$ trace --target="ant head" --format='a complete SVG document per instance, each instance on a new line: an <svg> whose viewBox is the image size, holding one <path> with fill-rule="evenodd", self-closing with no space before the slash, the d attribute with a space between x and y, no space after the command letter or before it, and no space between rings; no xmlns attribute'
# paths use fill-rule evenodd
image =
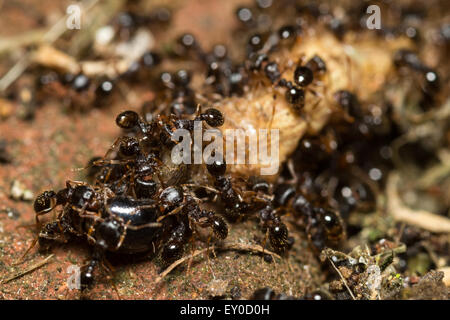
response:
<svg viewBox="0 0 450 320"><path fill-rule="evenodd" d="M206 123L212 127L219 127L223 125L224 123L224 118L222 113L218 110L214 108L209 108L211 109L206 110L206 112L201 114L201 119L205 121L206 121Z"/></svg>
<svg viewBox="0 0 450 320"><path fill-rule="evenodd" d="M191 73L188 71L184 69L180 69L175 73L174 78L173 80L176 86L183 87L187 87L189 84L191 80Z"/></svg>
<svg viewBox="0 0 450 320"><path fill-rule="evenodd" d="M226 163L224 158L223 155L218 155L220 156L214 158L216 159L210 163L209 162L211 161L208 161L208 163L206 166L208 171L212 176L216 177L224 175L226 171Z"/></svg>
<svg viewBox="0 0 450 320"><path fill-rule="evenodd" d="M120 145L119 150L120 154L126 157L130 157L138 155L140 152L140 147L139 142L136 138L130 137L123 137L121 142Z"/></svg>
<svg viewBox="0 0 450 320"><path fill-rule="evenodd" d="M281 41L285 42L294 40L299 33L300 33L300 29L292 25L283 25L278 31L278 36L280 40Z"/></svg>
<svg viewBox="0 0 450 320"><path fill-rule="evenodd" d="M312 71L309 67L305 66L299 66L295 69L294 74L294 82L301 87L305 87L312 83L314 77Z"/></svg>
<svg viewBox="0 0 450 320"><path fill-rule="evenodd" d="M278 65L276 62L271 62L267 63L264 69L264 71L267 77L273 83L275 83L281 76L281 74L279 70Z"/></svg>
<svg viewBox="0 0 450 320"><path fill-rule="evenodd" d="M178 43L187 51L192 49L196 47L197 43L195 38L193 34L187 33L185 33L178 38Z"/></svg>
<svg viewBox="0 0 450 320"><path fill-rule="evenodd" d="M183 190L179 187L166 187L161 193L159 197L161 203L164 210L169 210L173 209L177 206L182 202L184 197Z"/></svg>
<svg viewBox="0 0 450 320"><path fill-rule="evenodd" d="M327 230L330 231L334 230L339 231L337 230L341 228L340 219L337 213L331 210L320 208L322 210L319 210L321 214L321 220Z"/></svg>
<svg viewBox="0 0 450 320"><path fill-rule="evenodd" d="M45 213L49 212L53 209L55 205L56 193L53 191L45 191L41 194L35 199L33 207L34 207L34 211L37 213Z"/></svg>
<svg viewBox="0 0 450 320"><path fill-rule="evenodd" d="M292 207L294 211L300 214L303 214L309 217L313 215L313 209L310 203L303 195L299 194L297 194L292 202Z"/></svg>
<svg viewBox="0 0 450 320"><path fill-rule="evenodd" d="M313 71L313 73L323 73L327 71L326 63L317 55L315 55L306 63L306 67L307 67Z"/></svg>
<svg viewBox="0 0 450 320"><path fill-rule="evenodd" d="M296 86L292 86L286 90L286 100L293 106L295 110L299 111L300 110L304 107L305 101L305 94L304 90Z"/></svg>

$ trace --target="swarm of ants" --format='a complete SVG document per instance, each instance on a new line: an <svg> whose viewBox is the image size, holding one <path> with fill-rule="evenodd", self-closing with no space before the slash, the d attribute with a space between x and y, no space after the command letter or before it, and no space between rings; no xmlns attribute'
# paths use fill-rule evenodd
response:
<svg viewBox="0 0 450 320"><path fill-rule="evenodd" d="M82 285L92 284L94 267L101 262L106 251L130 254L161 251L161 257L166 264L170 264L183 255L185 245L196 236L197 228L207 228L211 230L208 242L213 238L224 240L228 234L228 225L225 219L235 224L256 214L274 252L282 253L289 249L291 242L286 225L282 221L283 208L292 208L298 216L305 216L307 228L313 244L319 250L323 248L326 240L339 241L345 233L341 219L336 211L314 206L299 194L295 195L295 189L282 184L272 193L270 184L255 177L243 189L226 174L227 165L224 160L216 160L201 169L203 175L207 175L208 185L201 185L194 177L201 175L195 165L167 165L168 154L175 143L171 136L175 129L183 128L193 131L194 121L204 121L210 127L220 127L223 123L223 114L216 109L211 108L191 119L173 115L169 117L159 116L150 122L143 120L135 111L124 111L117 116L116 123L122 129L134 131L132 136L125 135L116 140L104 157L92 159L89 165L89 173L92 183L68 181L65 188L58 191L46 191L37 197L34 206L38 225L40 216L60 207L57 218L43 226L39 234L39 244L42 250L54 241L66 242L75 237L84 238L93 248L92 260L83 268ZM205 203L213 203L220 210L220 214L213 210L204 209Z"/></svg>
<svg viewBox="0 0 450 320"><path fill-rule="evenodd" d="M76 238L86 241L92 248L91 260L82 268L81 281L84 289L94 282L94 271L99 265L111 272L106 256L110 252L127 255L144 254L159 255L167 267L186 254L187 245L201 239L206 245L226 239L233 225L249 220L258 221L261 231L260 246L284 256L288 255L293 242L290 232L301 230L305 235L312 250L317 256L327 248L339 249L348 237L360 232L347 227L348 217L354 211L366 213L376 209L379 190L390 170L394 168L392 142L408 130L394 118L394 105L385 96L371 104L362 102L350 85L336 86L330 79L336 65L325 52L315 52L306 58L291 52L303 41L312 25L319 20L336 39L341 40L346 32L362 31L357 15L345 17L345 26L331 12L313 5L296 6L295 13L285 13L291 20L282 16L283 4L257 0L254 6L237 8L236 15L240 23L239 32L246 35L244 59L233 59L226 45L217 44L209 51L204 49L192 33L184 33L175 40L171 52L166 54L152 50L146 52L137 60L112 78L103 76L92 80L84 74L59 74L53 71L43 74L37 81L38 92L72 97L71 105L106 105L119 82L136 82L150 78L155 94L154 99L143 104L140 113L129 109L117 115L116 124L123 133L102 156L91 159L85 169L88 181L67 181L63 190L42 192L35 200L36 221L40 228L38 238L40 248L45 251L54 242L66 243ZM320 127L320 134L312 131L293 132L294 147L284 159L280 174L274 179L233 171L223 158L204 165L172 163L171 152L178 140L173 137L176 129L194 130L194 123L199 120L208 128L222 129L243 116L222 104L225 100L240 103L239 98L258 97L259 92L269 92L274 105L279 103L292 122L312 122L316 109L311 109L311 102L324 103L335 115ZM419 55L408 47L394 50L389 62L397 73L412 74L420 89L420 107L426 111L441 102L442 94L439 73L420 59ZM148 23L167 23L168 12L163 10L149 20L127 12L121 13L116 21L118 32L129 36ZM194 60L201 72L192 72L184 68L168 71L160 68L165 60ZM293 298L266 288L255 292L255 299L288 299ZM378 37L404 36L406 25L402 23L397 30L380 30ZM332 297L319 290L306 295L304 299L323 299ZM54 210L57 218L42 226L39 217ZM248 118L259 117L257 103L248 105ZM266 127L275 127L274 114L283 112L274 109L272 117L262 121ZM199 91L192 74L202 74L204 80ZM266 15L273 17L273 25L264 25ZM209 235L205 239L199 235L206 230ZM370 89L363 84L360 93Z"/></svg>

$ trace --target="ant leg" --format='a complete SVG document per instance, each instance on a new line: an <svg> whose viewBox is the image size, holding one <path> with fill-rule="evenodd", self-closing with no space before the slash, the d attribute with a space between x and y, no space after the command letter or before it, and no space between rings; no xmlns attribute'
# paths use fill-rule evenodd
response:
<svg viewBox="0 0 450 320"><path fill-rule="evenodd" d="M118 143L124 138L119 136L109 148L105 154L101 159L94 161L93 162L88 164L87 166L79 168L73 168L72 171L82 171L90 168L96 166L101 166L101 164L104 164L103 161L106 161L108 156L109 156L112 151L117 148Z"/></svg>
<svg viewBox="0 0 450 320"><path fill-rule="evenodd" d="M264 252L266 244L269 234L269 228L267 228L264 239L262 245L263 250L262 251L262 256L264 259Z"/></svg>
<svg viewBox="0 0 450 320"><path fill-rule="evenodd" d="M294 167L294 163L292 159L293 158L290 158L287 163L287 167L290 174L292 178L291 180L287 181L287 183L292 184L297 184L299 180L298 177L297 173L295 171Z"/></svg>
<svg viewBox="0 0 450 320"><path fill-rule="evenodd" d="M80 215L81 218L86 218L95 220L94 221L94 222L89 228L86 234L86 235L88 242L95 245L96 244L96 240L92 235L95 231L95 227L98 221L103 222L104 220L104 219L95 215Z"/></svg>
<svg viewBox="0 0 450 320"><path fill-rule="evenodd" d="M194 113L196 113L196 117L200 117L200 116L202 112L201 108L202 110L201 104L198 103L196 108L196 112Z"/></svg>
<svg viewBox="0 0 450 320"><path fill-rule="evenodd" d="M163 189L167 188L166 187L166 186L161 177L158 171L156 174L160 184Z"/></svg>
<svg viewBox="0 0 450 320"><path fill-rule="evenodd" d="M121 142L123 139L123 137L118 137L110 147L105 154L103 158L103 160L107 158L110 154L112 151L116 149L120 141Z"/></svg>
<svg viewBox="0 0 450 320"><path fill-rule="evenodd" d="M63 235L63 231L60 228L58 223L54 221L49 223L45 226L27 249L23 255L15 262L14 261L13 265L17 265L23 262L25 257L26 257L31 250L35 247L37 243L43 241L44 239L48 241L52 241L50 240L56 241L61 240L59 236Z"/></svg>
<svg viewBox="0 0 450 320"><path fill-rule="evenodd" d="M273 103L272 110L272 112L269 124L268 130L270 131L272 128L273 120L275 116L276 110L276 103ZM276 96L274 94L274 100L276 100Z"/></svg>
<svg viewBox="0 0 450 320"><path fill-rule="evenodd" d="M195 245L194 240L195 234L193 234L193 235L190 239L189 241L190 245L190 251L192 254L195 250L194 251ZM193 256L191 254L191 258L190 256L188 263L187 272L189 275L191 265L192 265L193 260Z"/></svg>
<svg viewBox="0 0 450 320"><path fill-rule="evenodd" d="M212 187L207 186L203 185L193 184L182 184L181 186L183 187L187 187L202 188L209 191L214 192L212 193L220 194L220 191Z"/></svg>
<svg viewBox="0 0 450 320"><path fill-rule="evenodd" d="M76 186L85 186L90 187L90 183L89 185L87 182L75 180L67 180L66 183L67 188L69 188L73 186L70 184L74 184Z"/></svg>
<svg viewBox="0 0 450 320"><path fill-rule="evenodd" d="M213 235L213 230L211 230L210 234L207 240L207 249L206 253L208 266L213 276L214 279L215 277L214 272L212 266L210 258L210 245L211 239ZM212 250L214 257L215 258L217 258L214 248Z"/></svg>
<svg viewBox="0 0 450 320"><path fill-rule="evenodd" d="M177 214L180 211L184 208L184 205L182 205L178 207L171 211L165 215L161 216L157 218L157 222L159 222L166 218L167 217L171 215Z"/></svg>
<svg viewBox="0 0 450 320"><path fill-rule="evenodd" d="M17 261L12 264L14 266L21 264L24 260L24 259L31 250L33 248L34 248L37 243L39 239L39 234L33 241L32 243L25 252Z"/></svg>
<svg viewBox="0 0 450 320"><path fill-rule="evenodd" d="M102 159L100 160L94 161L93 164L97 166L107 165L111 164L112 165L118 165L127 164L133 160L126 160L108 159Z"/></svg>
<svg viewBox="0 0 450 320"><path fill-rule="evenodd" d="M44 215L49 212L51 211L44 211L46 212L42 212L36 213L35 217L36 223L38 226L40 225L39 216Z"/></svg>
<svg viewBox="0 0 450 320"><path fill-rule="evenodd" d="M125 223L124 229L120 237L115 249L116 250L120 249L125 238L126 237L127 229L131 221L130 219L126 224Z"/></svg>
<svg viewBox="0 0 450 320"><path fill-rule="evenodd" d="M108 273L107 278L110 283L111 284L119 299L119 300L123 300L122 299L119 292L117 287L113 280L114 278L114 269L112 265L110 264L108 260L104 259L102 259L101 265L104 270Z"/></svg>
<svg viewBox="0 0 450 320"><path fill-rule="evenodd" d="M147 223L142 225L136 226L128 225L127 228L128 229L135 231L135 230L139 230L145 228L151 228L162 227L162 224L158 222L150 222L152 223Z"/></svg>

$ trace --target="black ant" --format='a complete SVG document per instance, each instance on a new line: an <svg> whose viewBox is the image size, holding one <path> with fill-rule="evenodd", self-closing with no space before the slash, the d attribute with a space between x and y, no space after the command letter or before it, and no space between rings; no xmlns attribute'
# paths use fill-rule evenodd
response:
<svg viewBox="0 0 450 320"><path fill-rule="evenodd" d="M326 208L320 205L319 206L311 204L301 193L298 193L294 187L287 184L279 184L274 192L275 197L274 202L279 210L286 211L292 211L294 215L300 218L305 228L306 233L312 246L319 252L327 246L336 247L346 236L345 226L339 213L335 210Z"/></svg>
<svg viewBox="0 0 450 320"><path fill-rule="evenodd" d="M84 184L68 182L66 188L56 193L52 191L46 191L37 197L34 206L36 213L36 219L39 223L38 216L49 212L59 205L63 206L56 220L48 223L41 230L38 237L41 248L45 248L51 241L68 242L72 237L84 238L94 247L92 259L83 269L81 276L83 286L89 285L92 281L94 269L104 257L104 252L108 251L124 254L134 254L152 251L156 253L162 240L167 239L163 245L161 255L165 263L170 263L182 254L183 246L191 237L195 226L210 227L214 235L221 240L228 236L228 227L224 220L212 211L202 210L195 199L191 196L184 196L183 190L179 187L168 187L162 190L156 199L137 199L127 196L116 196L109 191L94 188Z"/></svg>
<svg viewBox="0 0 450 320"><path fill-rule="evenodd" d="M167 187L161 194L159 198L160 202L163 206L165 215L159 219L162 220L177 213L176 217L177 225L173 228L169 238L163 248L161 256L166 265L181 257L184 250L184 246L192 237L196 232L196 226L203 228L211 227L211 234L208 239L207 244L208 248L212 235L219 239L225 239L228 234L228 227L224 219L213 211L202 210L199 205L198 200L189 194L184 195L183 189L176 187Z"/></svg>
<svg viewBox="0 0 450 320"><path fill-rule="evenodd" d="M399 49L394 56L394 64L398 67L406 67L416 72L422 76L422 83L421 88L423 95L422 101L420 102L421 106L425 107L427 109L429 106L434 104L436 94L439 92L441 84L440 83L440 78L437 72L423 63L415 53L407 49Z"/></svg>
<svg viewBox="0 0 450 320"><path fill-rule="evenodd" d="M214 185L217 189L224 206L227 218L233 221L242 219L248 214L256 210L260 209L259 214L259 218L262 224L263 229L267 229L267 235L273 248L278 252L283 252L289 247L288 232L287 228L280 218L269 204L261 209L261 207L268 203L268 199L260 198L258 203L254 201L250 202L245 201L241 195L234 189L231 179L225 176L226 168L226 163L222 156L218 155L215 159L206 165L208 171L213 177L215 181ZM254 191L258 191L257 187ZM260 184L263 189L265 188ZM265 240L263 246L265 246Z"/></svg>
<svg viewBox="0 0 450 320"><path fill-rule="evenodd" d="M169 99L170 103L170 112L178 116L193 114L196 110L196 106L197 104L194 92L190 86L191 78L191 74L188 70L180 69L173 74L166 71L162 72L159 76L159 87L162 89L155 101Z"/></svg>
<svg viewBox="0 0 450 320"><path fill-rule="evenodd" d="M310 90L315 96L318 93L308 87L314 82L315 76L319 76L326 72L326 67L325 63L319 56L315 55L304 66L299 64L294 71L293 79L294 83L284 80L279 82L280 85L286 87L286 100L293 106L294 110L298 113L303 109L305 102L306 89Z"/></svg>
<svg viewBox="0 0 450 320"><path fill-rule="evenodd" d="M38 80L37 87L45 93L56 97L62 99L69 101L69 106L74 109L83 110L83 106L92 104L97 107L102 107L108 104L115 91L116 85L116 79L112 79L105 77L91 78L82 73L76 74L72 74L68 73L64 74L59 74L53 71L42 73Z"/></svg>
<svg viewBox="0 0 450 320"><path fill-rule="evenodd" d="M231 179L225 176L226 168L227 166L224 157L221 155L216 155L214 161L209 161L212 163L207 163L206 167L209 173L213 176L214 180L214 186L217 188L220 198L224 205L225 209L225 213L228 219L235 221L239 219L244 212L248 209L248 205L238 193L234 189L232 184Z"/></svg>
<svg viewBox="0 0 450 320"><path fill-rule="evenodd" d="M37 198L34 206L37 217L52 210L58 205L62 205L63 209L59 213L56 220L48 223L42 228L39 234L39 243L41 248L45 248L52 241L68 242L72 237L85 238L94 248L93 259L81 276L87 281L91 278L92 270L97 264L98 256L107 251L120 253L131 254L155 250L157 241L165 230L169 228L173 222L169 219L160 222L156 221L161 214L154 200L136 200L130 197L122 196L115 196L106 190L96 190L86 185L78 185L74 187L68 182L68 187L56 193L52 191L46 191Z"/></svg>
<svg viewBox="0 0 450 320"><path fill-rule="evenodd" d="M263 209L259 211L259 216L262 223L263 230L266 229L266 238L268 237L271 245L276 252L284 253L289 247L291 243L289 242L291 241L288 237L288 230L285 224L281 220L280 216L279 216L270 204ZM265 247L265 239L262 246Z"/></svg>

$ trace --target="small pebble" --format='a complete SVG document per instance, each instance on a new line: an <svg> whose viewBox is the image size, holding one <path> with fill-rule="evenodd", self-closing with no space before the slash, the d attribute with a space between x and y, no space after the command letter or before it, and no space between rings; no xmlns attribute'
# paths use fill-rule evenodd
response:
<svg viewBox="0 0 450 320"><path fill-rule="evenodd" d="M10 197L15 200L30 201L34 200L34 195L31 190L27 189L26 188L20 181L16 180L14 180L11 187L10 193Z"/></svg>
<svg viewBox="0 0 450 320"><path fill-rule="evenodd" d="M0 213L6 213L9 219L10 218L15 220L18 219L20 215L19 211L13 208L11 208L7 207L7 208L0 210Z"/></svg>
<svg viewBox="0 0 450 320"><path fill-rule="evenodd" d="M207 290L210 296L213 297L221 297L225 295L229 280L225 280L215 279L216 280L212 280L208 286Z"/></svg>

